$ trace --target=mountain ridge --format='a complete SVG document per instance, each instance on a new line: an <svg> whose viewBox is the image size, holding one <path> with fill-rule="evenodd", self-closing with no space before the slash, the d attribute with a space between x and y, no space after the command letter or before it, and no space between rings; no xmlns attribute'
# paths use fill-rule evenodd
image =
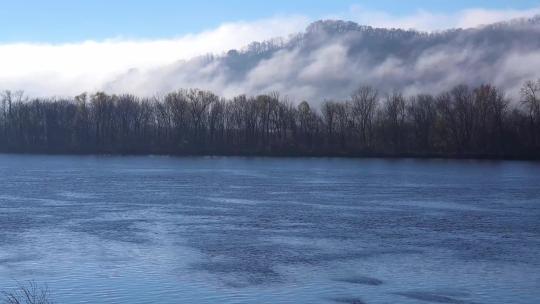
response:
<svg viewBox="0 0 540 304"><path fill-rule="evenodd" d="M280 91L296 100L303 99L321 100L346 96L359 85L372 85L384 91L394 87L411 94L422 91L436 92L461 83L476 85L482 83L493 83L515 95L524 80L540 76L534 67L540 66L540 15L531 18L506 21L473 28L428 32L414 30L378 28L341 20L320 20L312 23L302 32L287 38L280 37L262 42L254 42L242 48L230 50L220 55L206 55L149 71L130 71L108 84L107 89L114 91L138 88L148 93L192 87L211 90L226 96L242 94L260 94L272 91Z"/></svg>

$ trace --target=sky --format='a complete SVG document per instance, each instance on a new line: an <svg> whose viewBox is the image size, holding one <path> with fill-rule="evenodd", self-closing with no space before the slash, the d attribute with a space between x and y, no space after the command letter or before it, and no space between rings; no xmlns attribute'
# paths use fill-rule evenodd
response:
<svg viewBox="0 0 540 304"><path fill-rule="evenodd" d="M303 31L309 23L321 19L344 19L378 27L392 27L433 31L457 27L470 27L514 18L527 17L540 14L540 0L353 0L273 0L265 1L243 0L186 1L162 0L0 0L0 89L21 89L35 95L72 95L78 92L99 90L103 84L131 69L150 69L206 54L221 54L227 50L241 48L253 41L261 41L276 37L284 37Z"/></svg>
<svg viewBox="0 0 540 304"><path fill-rule="evenodd" d="M226 22L247 22L282 16L304 16L312 20L334 16L346 16L353 17L351 11L360 9L371 12L380 12L399 17L409 16L422 11L438 14L451 15L467 9L512 10L525 10L540 6L540 0L362 0L278 0L264 1L242 0L189 1L175 0L46 0L0 0L0 43L13 42L37 42L60 43L90 40L101 40L121 37L125 39L151 39L176 37L190 33L196 33L215 28Z"/></svg>

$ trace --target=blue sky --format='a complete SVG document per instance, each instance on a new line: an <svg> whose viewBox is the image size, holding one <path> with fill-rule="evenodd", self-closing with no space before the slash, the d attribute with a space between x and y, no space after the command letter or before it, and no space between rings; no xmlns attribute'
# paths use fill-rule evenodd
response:
<svg viewBox="0 0 540 304"><path fill-rule="evenodd" d="M57 43L88 40L99 40L118 37L144 39L175 37L190 33L195 33L214 28L226 22L250 21L279 16L302 15L313 20L331 15L345 15L354 5L370 11L379 11L398 16L409 15L419 10L424 10L434 13L450 14L466 9L473 8L496 9L500 10L509 9L519 10L540 6L540 0L405 0L271 0L265 1L243 0L187 1L159 0L0 0L0 43L19 42L44 42Z"/></svg>

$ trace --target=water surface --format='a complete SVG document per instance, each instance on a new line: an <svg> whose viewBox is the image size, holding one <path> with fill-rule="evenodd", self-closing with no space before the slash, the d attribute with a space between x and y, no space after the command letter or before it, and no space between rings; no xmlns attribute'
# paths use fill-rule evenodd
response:
<svg viewBox="0 0 540 304"><path fill-rule="evenodd" d="M222 158L24 156L0 155L0 288L11 288L17 281L34 280L48 285L56 303L480 303L540 303L540 167L539 163L433 160Z"/></svg>

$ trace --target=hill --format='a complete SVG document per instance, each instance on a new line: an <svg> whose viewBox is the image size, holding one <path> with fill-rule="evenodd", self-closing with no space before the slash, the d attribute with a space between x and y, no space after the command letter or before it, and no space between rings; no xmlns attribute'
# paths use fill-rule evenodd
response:
<svg viewBox="0 0 540 304"><path fill-rule="evenodd" d="M329 98L344 98L360 85L370 85L384 91L399 89L411 94L421 92L436 93L458 84L478 85L484 83L491 83L506 90L511 95L516 96L524 81L538 77L540 64L540 16L529 19L522 19L467 29L456 29L430 33L411 30L377 28L359 25L353 22L330 20L318 21L308 26L304 32L290 37L261 42L255 42L246 47L219 55L206 55L148 71L130 70L105 86L107 90L149 94L193 87L210 90L229 97L244 93L257 94L277 91L296 100L307 99L313 101L319 101Z"/></svg>

